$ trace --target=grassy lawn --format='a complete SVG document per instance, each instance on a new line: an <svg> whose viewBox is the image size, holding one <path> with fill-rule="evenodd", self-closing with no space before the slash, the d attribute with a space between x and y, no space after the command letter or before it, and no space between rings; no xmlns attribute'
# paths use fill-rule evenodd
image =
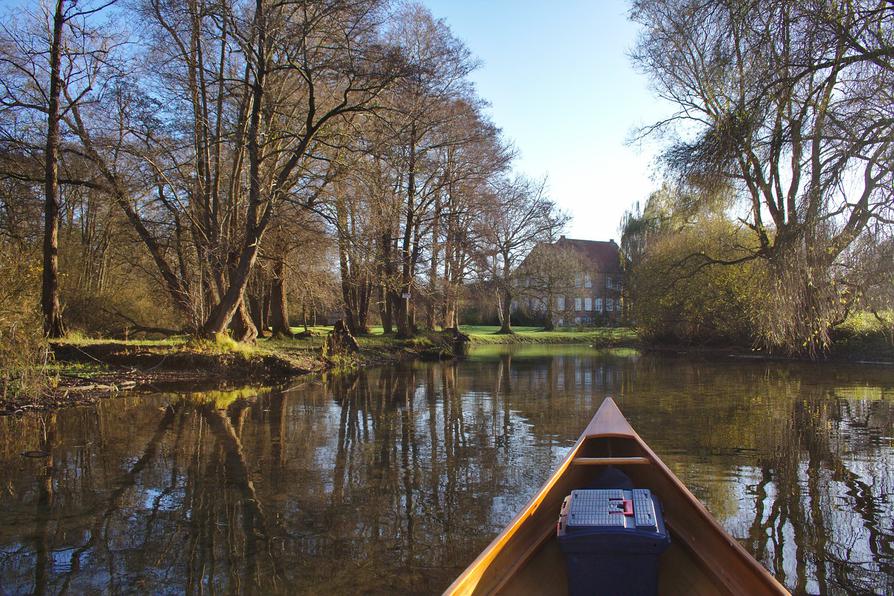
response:
<svg viewBox="0 0 894 596"><path fill-rule="evenodd" d="M516 344L523 343L568 344L582 343L598 345L630 345L636 343L638 339L635 329L622 327L610 328L566 328L550 331L546 331L539 327L513 327L514 333L510 335L498 334L499 326L470 326L460 326L461 331L469 336L472 342L476 344Z"/></svg>
<svg viewBox="0 0 894 596"><path fill-rule="evenodd" d="M259 338L255 346L236 346L227 341L219 342L192 339L187 336L178 336L157 340L124 340L96 339L77 334L67 336L61 343L78 346L87 346L101 344L126 346L165 350L177 348L193 351L215 352L220 351L258 351L262 352L293 351L312 351L320 349L328 333L332 330L332 326L315 326L309 328L310 336L301 336L304 327L293 327L292 331L297 335L294 339L274 338ZM463 325L459 329L471 338L472 343L485 344L539 343L602 344L632 344L638 340L635 329L622 327L608 328L564 328L546 332L541 327L513 326L513 335L498 334L499 326ZM356 337L361 347L373 349L388 347L396 342L393 335L384 335L382 326L371 326L369 335Z"/></svg>

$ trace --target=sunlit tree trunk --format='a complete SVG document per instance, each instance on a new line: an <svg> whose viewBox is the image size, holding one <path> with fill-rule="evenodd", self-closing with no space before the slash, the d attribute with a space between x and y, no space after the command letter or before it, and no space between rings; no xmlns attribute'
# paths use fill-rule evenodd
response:
<svg viewBox="0 0 894 596"><path fill-rule="evenodd" d="M286 287L286 256L282 254L275 258L273 266L273 277L270 298L270 323L273 335L277 335L291 337L292 333L289 323L287 294Z"/></svg>
<svg viewBox="0 0 894 596"><path fill-rule="evenodd" d="M63 0L57 0L54 13L52 38L50 52L50 88L48 100L46 145L45 150L45 194L42 289L42 305L44 333L50 337L61 337L64 333L58 285L58 246L60 199L58 176L58 164L60 137L60 101L62 82L60 71L64 21Z"/></svg>

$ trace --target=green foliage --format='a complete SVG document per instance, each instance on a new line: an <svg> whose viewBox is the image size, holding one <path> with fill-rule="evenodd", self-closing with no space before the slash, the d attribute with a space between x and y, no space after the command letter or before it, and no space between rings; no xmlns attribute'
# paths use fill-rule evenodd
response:
<svg viewBox="0 0 894 596"><path fill-rule="evenodd" d="M715 259L732 261L742 256L737 244L741 240L732 223L720 216L702 218L696 225L687 226L674 233L667 233L652 241L640 262L629 274L628 286L633 298L632 312L639 331L648 339L674 342L719 343L747 343L753 339L752 317L760 298L756 293L756 270L751 262L736 264L715 264L705 255L709 254Z"/></svg>
<svg viewBox="0 0 894 596"><path fill-rule="evenodd" d="M882 335L886 334L891 326L894 326L894 310L889 310L873 314L875 313L862 311L851 313L845 321L837 327L839 331L853 336L862 335L866 336L875 335Z"/></svg>
<svg viewBox="0 0 894 596"><path fill-rule="evenodd" d="M833 344L832 351L833 355L874 361L883 360L887 361L894 360L894 310L876 311L877 312L860 311L851 313L844 322L837 326L832 332Z"/></svg>

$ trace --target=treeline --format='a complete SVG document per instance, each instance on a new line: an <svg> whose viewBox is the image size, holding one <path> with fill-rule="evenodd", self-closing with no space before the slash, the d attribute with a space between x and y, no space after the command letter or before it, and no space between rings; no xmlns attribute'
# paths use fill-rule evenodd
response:
<svg viewBox="0 0 894 596"><path fill-rule="evenodd" d="M881 323L894 330L891 308L894 289L894 59L894 6L887 2L738 1L708 2L637 0L630 15L644 29L633 55L636 65L650 76L659 95L680 109L675 115L643 131L644 135L660 130L670 141L662 160L671 185L652 196L643 209L629 212L624 222L624 250L631 273L628 289L635 318L648 334L681 339L749 341L775 351L816 356L829 349L832 329L858 308L872 311Z"/></svg>
<svg viewBox="0 0 894 596"><path fill-rule="evenodd" d="M513 149L489 119L469 77L477 62L446 25L419 5L375 0L138 0L118 3L57 0L50 5L4 14L0 50L0 277L7 278L0 315L1 344L61 336L70 328L101 334L141 331L213 336L224 332L248 342L264 330L291 336L290 325L337 311L354 333L366 333L373 318L405 338L421 328L456 327L463 286L472 278L486 285L508 320L509 272L524 253L563 224L565 218L544 195L542 183L511 175Z"/></svg>

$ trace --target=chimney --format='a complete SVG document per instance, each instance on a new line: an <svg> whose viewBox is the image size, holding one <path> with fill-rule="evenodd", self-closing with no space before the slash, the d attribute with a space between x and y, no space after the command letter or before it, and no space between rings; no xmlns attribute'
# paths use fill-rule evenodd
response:
<svg viewBox="0 0 894 596"><path fill-rule="evenodd" d="M566 240L566 236L565 235L561 235L559 239L559 242L565 241Z"/></svg>

